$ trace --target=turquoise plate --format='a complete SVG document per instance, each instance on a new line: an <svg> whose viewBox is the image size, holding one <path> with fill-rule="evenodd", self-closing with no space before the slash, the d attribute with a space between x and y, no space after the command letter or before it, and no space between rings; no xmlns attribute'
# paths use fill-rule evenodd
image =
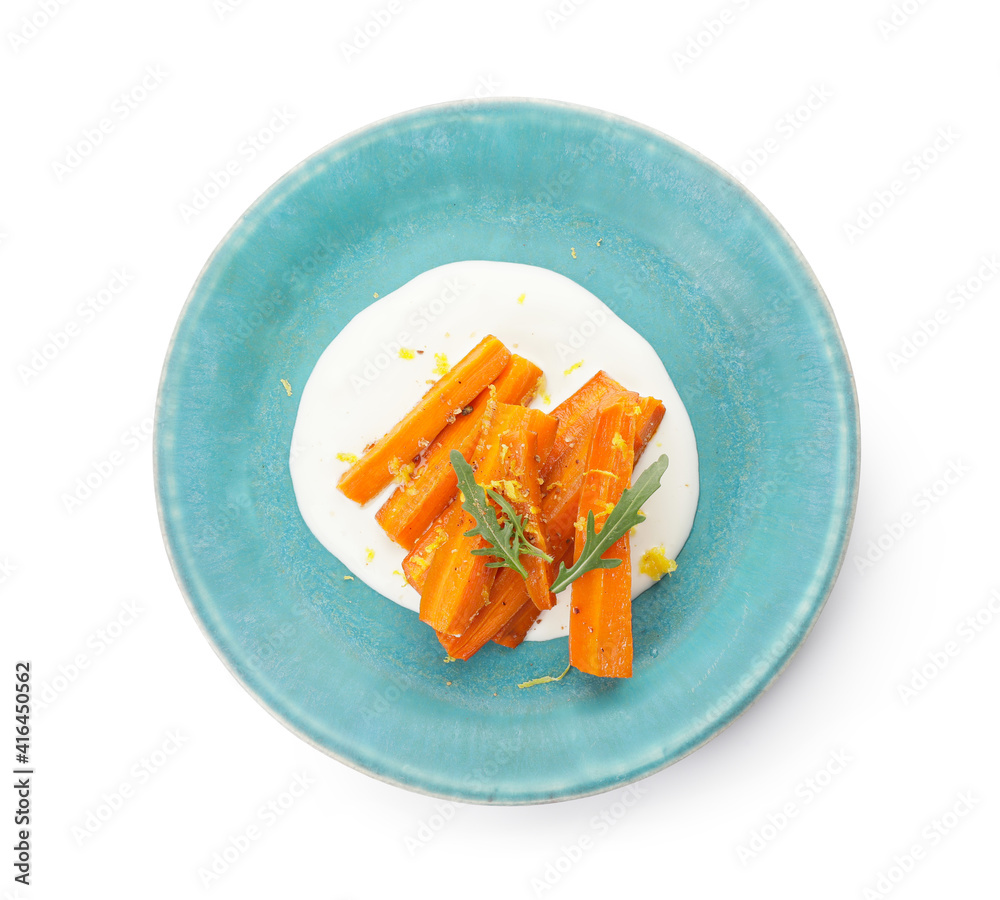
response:
<svg viewBox="0 0 1000 900"><path fill-rule="evenodd" d="M278 181L244 214L209 259L183 310L164 366L156 413L156 483L165 542L179 583L208 639L236 677L278 720L317 748L373 776L407 788L465 801L512 804L571 798L619 787L669 765L710 739L747 708L782 670L814 624L842 563L855 506L859 469L858 414L851 370L831 309L808 266L781 227L744 188L702 157L650 129L605 113L540 100L453 103L410 112L367 127L321 150ZM565 668L566 639L526 644L514 652L491 644L468 663L448 663L436 638L414 615L357 582L344 582L345 567L318 543L298 515L287 462L298 395L321 351L377 290L385 294L429 268L463 259L491 259L543 266L573 279L601 298L658 350L688 409L700 447L701 495L695 525L675 572L644 595L634 612L635 677L603 680L572 671L562 682L520 690L517 683ZM569 247L593 248L574 260Z"/></svg>

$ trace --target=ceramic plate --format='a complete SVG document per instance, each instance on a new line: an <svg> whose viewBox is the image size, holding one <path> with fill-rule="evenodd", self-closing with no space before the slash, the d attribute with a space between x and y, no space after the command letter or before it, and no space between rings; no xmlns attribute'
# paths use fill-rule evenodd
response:
<svg viewBox="0 0 1000 900"><path fill-rule="evenodd" d="M658 770L703 744L740 714L783 669L814 623L839 571L852 521L858 481L858 413L848 359L824 293L788 236L752 196L714 165L659 133L606 113L547 102L511 100L452 104L414 111L367 127L323 149L282 178L247 211L209 259L183 310L165 363L156 415L156 481L164 536L179 584L205 634L234 675L283 724L328 754L378 778L426 793L473 802L528 803L576 797L620 786ZM516 684L566 666L566 639L528 643L514 652L491 645L467 663L448 663L435 637L413 614L365 587L319 544L300 518L289 477L289 449L300 388L323 349L358 310L429 268L463 259L492 259L543 266L573 279L601 298L658 350L689 411L700 449L701 487L698 515L676 572L642 596L634 611L635 675L628 680L602 680L573 671L562 682L521 690Z"/></svg>

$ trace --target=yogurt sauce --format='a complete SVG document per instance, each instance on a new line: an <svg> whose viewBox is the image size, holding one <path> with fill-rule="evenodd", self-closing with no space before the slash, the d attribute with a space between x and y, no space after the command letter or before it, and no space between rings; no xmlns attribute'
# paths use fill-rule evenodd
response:
<svg viewBox="0 0 1000 900"><path fill-rule="evenodd" d="M688 537L697 505L699 485L696 441L688 415L661 360L647 342L594 295L565 276L540 267L492 261L462 261L431 269L368 306L348 323L321 355L302 391L288 464L301 516L318 540L359 579L387 598L412 610L419 610L419 596L402 577L403 548L388 539L374 516L395 485L363 507L347 499L336 487L339 478L365 446L383 436L424 394L446 364L455 364L487 334L494 334L513 352L532 361L545 372L545 382L531 405L549 411L602 369L628 389L663 400L665 417L635 469L636 475L664 452L671 460L657 492L642 506L646 517L631 540L633 599L655 582L638 570L643 552L662 545L667 556L675 559ZM544 613L526 639L545 640L568 634L570 588L560 593L556 607Z"/></svg>

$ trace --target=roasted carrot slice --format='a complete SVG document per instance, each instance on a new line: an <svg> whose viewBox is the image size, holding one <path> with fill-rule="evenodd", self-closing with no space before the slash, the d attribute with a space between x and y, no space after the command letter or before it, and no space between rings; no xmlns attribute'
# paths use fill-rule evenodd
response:
<svg viewBox="0 0 1000 900"><path fill-rule="evenodd" d="M577 518L580 494L586 477L588 455L600 409L620 399L626 403L628 409L641 408L641 400L636 393L616 391L603 394L593 407L581 412L574 433L577 437L571 451L564 454L557 469L551 472L544 486L546 492L543 499L542 512L547 544L551 548L550 555L555 555L556 548L570 548L574 539L574 525Z"/></svg>
<svg viewBox="0 0 1000 900"><path fill-rule="evenodd" d="M542 475L548 479L553 470L562 465L565 456L572 453L575 448L586 444L592 426L594 413L607 394L625 392L625 388L607 374L602 369L563 402L553 409L551 413L559 422L555 445L542 468Z"/></svg>
<svg viewBox="0 0 1000 900"><path fill-rule="evenodd" d="M428 569L435 553L447 541L452 518L461 514L460 503L452 502L435 520L405 557L402 564L404 576L409 584L420 594L426 579Z"/></svg>
<svg viewBox="0 0 1000 900"><path fill-rule="evenodd" d="M501 573L494 585L491 601L495 595L503 596L506 604L521 604L516 611L509 614L493 639L504 646L515 647L521 642L531 625L537 618L539 611L529 597L520 579L515 583L504 578L505 573ZM664 407L661 401L650 396L639 400L639 411L636 415L636 429L633 456L636 463L654 434L664 415ZM548 508L555 521L573 521L572 515L578 510L582 477L568 498L563 492L569 516L564 515L563 510L553 503ZM549 543L549 553L555 557L550 568L555 573L561 560L558 546L554 543ZM574 476L564 470L558 474L565 477L568 483L574 482ZM572 547L572 541L568 545L563 543L563 557ZM548 540L552 540L552 532L547 527L545 532Z"/></svg>
<svg viewBox="0 0 1000 900"><path fill-rule="evenodd" d="M421 592L420 618L440 633L462 635L472 618L487 601L498 569L487 564L492 558L485 555L473 555L472 550L489 547L489 542L479 535L466 534L476 527L476 519L462 508L449 527L447 540L434 552ZM476 481L485 486L502 479L504 474L504 458L510 451L509 436L523 431L530 412L522 406L495 404L496 408L495 416L488 409L486 416L492 419L492 428L482 434L471 461L476 473Z"/></svg>
<svg viewBox="0 0 1000 900"><path fill-rule="evenodd" d="M613 677L630 677L632 672L631 593L631 570L629 536L627 532L604 555L604 559L617 558L623 561L617 567L587 571L572 584L569 646L571 665L593 675ZM605 519L630 483L633 466L636 418L639 404L620 398L604 408L598 416L588 457L586 478L580 495L579 512L575 525L574 560L579 558L585 541L587 516L594 514L596 531L600 533Z"/></svg>
<svg viewBox="0 0 1000 900"><path fill-rule="evenodd" d="M515 647L522 642L528 630L537 618L539 610L529 597L525 581L511 569L501 569L496 577L490 596L490 603L482 608L461 636L438 635L440 641L451 657L466 660L491 640L509 647ZM639 399L633 456L638 460L663 417L663 404L650 397ZM580 492L585 474L586 460L585 455L577 478L567 470L572 468L572 457L565 457L561 468L557 468L553 477L565 475L568 481L574 481L576 486L566 501L570 508L570 532L579 504ZM592 430L597 408L610 392L606 391L599 394L591 394L590 405L577 404L571 413L564 411L563 415L589 416ZM550 547L549 552L555 557L551 566L553 573L562 558L572 552L572 538L569 544L564 544L562 552ZM562 509L554 506L553 511L558 518L562 517ZM425 537L421 540L429 545L433 541ZM615 383L619 394L622 389ZM556 437L556 448L560 440Z"/></svg>
<svg viewBox="0 0 1000 900"><path fill-rule="evenodd" d="M451 502L435 519L418 539L403 561L403 572L408 582L418 593L422 592L428 568L435 552L441 547L447 537L449 516L455 514L461 505ZM538 441L538 452L542 461L551 446L555 429L555 419L539 410L527 410L529 427L536 432ZM520 577L513 573L521 582Z"/></svg>
<svg viewBox="0 0 1000 900"><path fill-rule="evenodd" d="M541 612L528 595L526 581L512 569L504 568L499 570L490 594L490 601L472 620L467 630L460 636L454 636L438 634L439 640L453 658L466 660L492 639L508 647L517 647ZM556 567L562 559L558 558L552 562Z"/></svg>
<svg viewBox="0 0 1000 900"><path fill-rule="evenodd" d="M498 631L509 623L526 604L537 613L537 609L527 596L525 581L513 569L505 568L499 570L490 594L489 603L481 608L462 635L455 636L438 633L439 640L450 656L457 659L466 660L497 635Z"/></svg>
<svg viewBox="0 0 1000 900"><path fill-rule="evenodd" d="M518 429L505 432L499 437L502 443L501 454L502 478L488 485L504 496L524 523L524 532L530 543L545 554L547 547L541 521L541 489L539 471L540 462L549 453L554 440L558 424L555 418L537 409L531 409ZM528 594L539 608L550 608L556 601L548 588L553 576L545 559L531 554L521 554L520 561L528 574L525 580Z"/></svg>
<svg viewBox="0 0 1000 900"><path fill-rule="evenodd" d="M562 477L562 470L557 465L555 474L551 464L552 458L564 458L563 466L567 465L568 438L581 448L585 446L584 439L589 437L600 401L611 392L624 392L623 388L602 370L549 414L557 420L555 436L547 434L548 423L539 433L540 478L548 474L548 481L553 482ZM443 540L444 515L439 514L416 541L403 563L403 571L409 583L421 593L430 559ZM575 517L579 489L584 475L585 453L577 453L579 471L572 491L562 491L543 502L543 521L547 509L562 513L559 497L564 497L573 508L558 518L567 520L565 528L560 530L560 539L564 530L571 544L572 521ZM577 420L586 419L582 428ZM546 528L547 542L549 546L548 532Z"/></svg>
<svg viewBox="0 0 1000 900"><path fill-rule="evenodd" d="M414 408L384 436L380 439L341 477L338 486L347 497L361 504L368 502L387 486L437 437L449 422L497 377L508 363L511 355L505 346L495 337L487 336L429 390Z"/></svg>
<svg viewBox="0 0 1000 900"><path fill-rule="evenodd" d="M665 408L663 402L653 397L645 397L640 399L638 412L636 414L635 461L637 462L639 457L657 430L665 414Z"/></svg>
<svg viewBox="0 0 1000 900"><path fill-rule="evenodd" d="M627 392L619 384L602 372L555 410L562 413L550 454L561 453L564 462L549 475L554 480L565 475L572 484L569 491L561 492L563 503L550 500L550 510L559 518L567 517L571 533L586 468L586 454L572 454L572 450L585 447L588 432L593 430L598 407L612 394L626 394L631 411L639 406L633 458L638 459L663 417L663 405L654 398L640 398ZM525 581L512 569L500 569L494 581L489 600L472 619L462 635L437 634L448 654L459 659L467 659L491 639L509 646L517 646L537 617L538 609L529 597ZM441 545L446 531L446 516L442 514L420 539L403 564L407 577L418 591L422 589L427 570L426 562ZM552 457L540 454L543 471ZM561 558L557 547L552 568L553 572ZM567 434L577 447L567 447L565 440ZM544 443L542 430L538 429L541 450ZM571 536L570 543L564 545L564 553L573 545ZM543 532L548 533L543 520Z"/></svg>
<svg viewBox="0 0 1000 900"><path fill-rule="evenodd" d="M542 372L536 365L514 354L495 382L480 393L471 404L447 426L429 447L409 482L396 490L375 515L390 538L410 550L457 493L457 477L450 461L450 450L457 450L469 461L479 436L487 403L491 396L500 404L522 404L531 399Z"/></svg>
<svg viewBox="0 0 1000 900"><path fill-rule="evenodd" d="M513 649L519 646L524 640L528 632L541 614L541 612L534 604L529 602L521 607L507 625L499 630L493 640L500 645Z"/></svg>

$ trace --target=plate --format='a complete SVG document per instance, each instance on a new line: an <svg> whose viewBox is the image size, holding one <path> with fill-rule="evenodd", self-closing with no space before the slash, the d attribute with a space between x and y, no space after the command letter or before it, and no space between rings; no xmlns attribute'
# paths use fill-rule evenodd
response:
<svg viewBox="0 0 1000 900"><path fill-rule="evenodd" d="M155 415L156 487L165 542L179 585L207 638L237 679L283 724L324 752L371 775L410 789L471 803L533 803L582 796L618 787L655 772L702 745L748 707L783 669L819 615L842 563L855 508L859 467L857 402L849 362L828 302L799 251L761 204L723 171L670 138L608 113L534 99L455 103L412 111L367 127L326 147L281 178L242 216L206 264L180 316L164 367ZM573 671L560 682L519 690L517 683L565 668L567 640L529 643L514 651L490 645L468 663L451 663L418 617L365 587L319 544L299 517L287 466L300 389L327 343L365 305L430 268L462 259L490 259L544 266L581 283L648 339L664 361L691 416L700 451L701 495L694 526L675 573L645 593L634 609L635 674L631 679L598 679Z"/></svg>

